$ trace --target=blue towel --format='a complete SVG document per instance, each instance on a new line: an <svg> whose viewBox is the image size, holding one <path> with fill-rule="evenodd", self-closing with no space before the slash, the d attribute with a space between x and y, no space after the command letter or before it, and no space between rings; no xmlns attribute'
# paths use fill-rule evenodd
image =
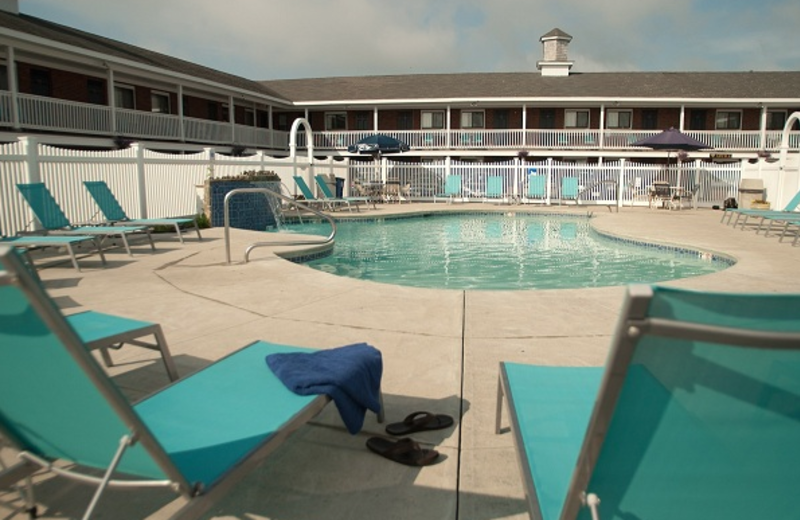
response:
<svg viewBox="0 0 800 520"><path fill-rule="evenodd" d="M277 353L266 356L266 361L270 368L286 387L295 393L301 395L327 394L332 398L349 432L354 435L361 430L367 409L376 413L380 413L380 386L382 374L382 357L380 351L365 343L360 343L327 350L322 350L309 353Z"/></svg>

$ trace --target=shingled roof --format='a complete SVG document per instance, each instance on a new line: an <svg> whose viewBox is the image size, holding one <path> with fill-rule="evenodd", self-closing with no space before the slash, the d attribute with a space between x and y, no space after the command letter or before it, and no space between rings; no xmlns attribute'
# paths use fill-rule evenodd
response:
<svg viewBox="0 0 800 520"><path fill-rule="evenodd" d="M16 31L87 50L178 73L263 95L281 98L278 94L262 83L206 67L201 65L101 36L89 33L24 14L14 14L0 10L0 26Z"/></svg>
<svg viewBox="0 0 800 520"><path fill-rule="evenodd" d="M796 99L800 96L800 71L780 72L660 72L572 73L564 77L545 77L537 72L428 74L344 77L255 81L159 53L27 15L0 11L0 26L60 43L221 84L286 101L306 105L359 101L392 102L459 99L476 100L506 98L556 101L576 98L673 100L692 99L721 99L762 101ZM568 35L557 28L547 34Z"/></svg>
<svg viewBox="0 0 800 520"><path fill-rule="evenodd" d="M551 99L572 98L635 99L750 99L755 100L798 99L800 92L800 71L785 72L635 72L613 73L573 73L565 77L544 77L537 72L397 75L277 80L263 81L264 84L284 97L298 103L330 102L360 100L413 100L436 99L525 98Z"/></svg>

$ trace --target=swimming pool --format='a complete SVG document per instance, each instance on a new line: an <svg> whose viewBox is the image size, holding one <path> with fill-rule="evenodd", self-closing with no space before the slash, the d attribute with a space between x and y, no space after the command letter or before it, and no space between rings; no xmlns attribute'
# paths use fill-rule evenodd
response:
<svg viewBox="0 0 800 520"><path fill-rule="evenodd" d="M336 240L332 254L306 262L310 267L336 275L406 286L453 289L505 290L575 288L611 286L635 283L652 283L713 273L730 266L733 261L700 251L618 239L600 234L591 228L588 218L508 212L504 213L433 213L405 217L338 221ZM331 227L324 223L305 223L286 227L291 232L328 236Z"/></svg>

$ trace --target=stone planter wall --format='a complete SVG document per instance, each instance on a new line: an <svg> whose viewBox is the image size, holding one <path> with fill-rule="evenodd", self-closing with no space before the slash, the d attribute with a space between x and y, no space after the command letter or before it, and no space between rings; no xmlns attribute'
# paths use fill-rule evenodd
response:
<svg viewBox="0 0 800 520"><path fill-rule="evenodd" d="M236 195L229 201L229 210L230 226L236 228L262 231L276 226L276 220L269 205L265 194L259 193L245 193ZM280 182L269 180L264 181L254 180L215 179L206 181L204 197L204 211L212 227L224 227L224 204L225 196L232 190L242 188L267 188L280 193Z"/></svg>

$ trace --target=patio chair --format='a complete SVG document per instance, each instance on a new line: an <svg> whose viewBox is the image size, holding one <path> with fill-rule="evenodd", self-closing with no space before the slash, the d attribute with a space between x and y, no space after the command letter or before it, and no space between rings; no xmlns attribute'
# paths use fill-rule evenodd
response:
<svg viewBox="0 0 800 520"><path fill-rule="evenodd" d="M577 177L562 177L561 196L559 200L559 205L565 200L575 200L576 205L580 204L579 198L580 194L580 189L578 179Z"/></svg>
<svg viewBox="0 0 800 520"><path fill-rule="evenodd" d="M96 236L84 235L56 236L29 235L9 237L0 236L0 245L10 245L26 251L53 247L66 249L70 257L71 262L74 268L80 272L80 267L78 263L75 250L75 246L89 242L96 248L100 256L102 264L106 264L105 256Z"/></svg>
<svg viewBox="0 0 800 520"><path fill-rule="evenodd" d="M71 224L46 186L42 183L31 183L29 184L17 184L17 188L28 203L37 219L49 235L89 235L98 237L100 244L108 237L120 237L129 256L132 256L127 236L134 234L145 234L153 251L155 251L155 246L147 226L75 226Z"/></svg>
<svg viewBox="0 0 800 520"><path fill-rule="evenodd" d="M332 204L342 204L346 205L349 211L352 211L352 207L355 206L356 210L360 212L359 204L370 203L371 201L373 205L373 209L375 209L375 202L368 197L338 197L333 194L326 182L325 178L321 175L315 175L315 181L325 200Z"/></svg>
<svg viewBox="0 0 800 520"><path fill-rule="evenodd" d="M667 181L654 181L650 187L649 196L650 201L649 205L651 209L658 207L672 209L675 205L676 199L671 187Z"/></svg>
<svg viewBox="0 0 800 520"><path fill-rule="evenodd" d="M483 202L487 202L492 201L504 203L511 203L511 200L505 196L503 178L500 176L488 176L486 183L486 190L484 196Z"/></svg>
<svg viewBox="0 0 800 520"><path fill-rule="evenodd" d="M107 486L139 490L157 487L173 490L186 500L171 518L198 518L297 429L323 409L330 399L325 395L299 396L288 389L266 364L265 357L272 353L303 352L310 350L257 341L135 403L129 401L95 361L87 346L41 287L26 270L14 248L0 246L0 433L17 451L20 462L0 472L0 489L11 485L43 466L59 476L98 486L83 518L89 518Z"/></svg>
<svg viewBox="0 0 800 520"><path fill-rule="evenodd" d="M794 496L800 456L800 375L800 294L729 294L696 292L664 287L631 286L627 294L606 367L562 367L501 363L496 428L500 431L503 396L506 397L531 514L533 519L706 519L786 518L796 516L796 504L786 497Z"/></svg>
<svg viewBox="0 0 800 520"><path fill-rule="evenodd" d="M173 226L181 244L184 243L181 226L192 224L200 241L202 238L199 227L195 218L163 218L131 219L128 217L113 193L105 182L101 181L84 181L84 185L100 209L107 223L114 225L120 224L131 225L140 225L147 226L151 228L157 226Z"/></svg>
<svg viewBox="0 0 800 520"><path fill-rule="evenodd" d="M445 182L445 190L443 194L434 195L434 203L437 197L446 198L448 199L448 203L452 203L457 199L463 203L462 190L462 176L457 174L447 175Z"/></svg>
<svg viewBox="0 0 800 520"><path fill-rule="evenodd" d="M293 180L303 196L305 200L302 202L310 207L319 206L321 210L329 209L330 211L334 211L334 207L333 202L323 199L317 198L303 178L299 176L293 176Z"/></svg>
<svg viewBox="0 0 800 520"><path fill-rule="evenodd" d="M530 203L539 202L544 203L546 200L546 176L533 173L528 175L527 189L521 200L522 203Z"/></svg>

